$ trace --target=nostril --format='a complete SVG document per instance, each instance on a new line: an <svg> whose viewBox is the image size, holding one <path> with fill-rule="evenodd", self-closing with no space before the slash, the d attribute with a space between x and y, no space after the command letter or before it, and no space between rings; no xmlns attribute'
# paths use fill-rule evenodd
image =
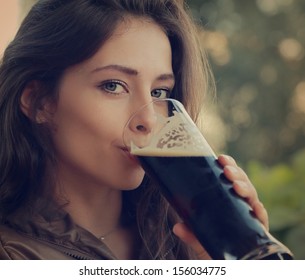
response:
<svg viewBox="0 0 305 280"><path fill-rule="evenodd" d="M138 125L137 124L136 129L141 132L145 132L146 130L146 128L142 125Z"/></svg>

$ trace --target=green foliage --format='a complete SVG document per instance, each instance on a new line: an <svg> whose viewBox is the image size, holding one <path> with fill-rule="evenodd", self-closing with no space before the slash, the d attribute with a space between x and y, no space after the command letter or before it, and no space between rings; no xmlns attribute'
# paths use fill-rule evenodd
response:
<svg viewBox="0 0 305 280"><path fill-rule="evenodd" d="M268 212L270 221L270 230L273 235L289 247L294 254L296 259L305 259L305 149L298 152L291 157L288 164L280 164L269 167L265 166L257 161L250 162L247 169L249 177L257 189L260 199L264 204Z"/></svg>
<svg viewBox="0 0 305 280"><path fill-rule="evenodd" d="M203 48L207 50L216 80L217 86L217 108L225 126L226 144L227 153L232 155L243 163L253 159L271 164L286 160L291 154L300 149L304 148L305 124L305 32L303 27L305 23L305 2L296 0L267 1L263 0L250 1L238 0L187 0L194 16L204 27L206 36L202 43Z"/></svg>

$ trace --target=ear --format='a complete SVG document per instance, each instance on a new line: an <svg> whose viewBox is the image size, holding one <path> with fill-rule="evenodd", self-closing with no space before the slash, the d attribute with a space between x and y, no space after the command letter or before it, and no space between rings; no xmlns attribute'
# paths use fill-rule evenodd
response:
<svg viewBox="0 0 305 280"><path fill-rule="evenodd" d="M43 123L47 121L46 113L44 109L44 105L42 103L38 110L34 112L35 108L33 105L35 101L35 95L39 94L40 86L38 81L32 81L27 84L22 93L20 101L20 108L21 110L28 118L37 123Z"/></svg>

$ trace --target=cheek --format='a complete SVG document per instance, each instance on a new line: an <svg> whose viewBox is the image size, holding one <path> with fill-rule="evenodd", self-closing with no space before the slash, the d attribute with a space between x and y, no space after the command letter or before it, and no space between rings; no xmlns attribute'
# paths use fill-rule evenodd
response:
<svg viewBox="0 0 305 280"><path fill-rule="evenodd" d="M57 132L62 134L71 135L79 133L79 137L83 136L82 133L86 133L97 136L102 131L108 130L111 131L117 130L125 125L120 123L124 121L124 111L121 107L119 110L115 104L108 104L98 93L94 94L90 92L80 94L76 93L72 99L70 94L63 95L58 105L53 121Z"/></svg>
<svg viewBox="0 0 305 280"><path fill-rule="evenodd" d="M55 130L53 135L56 146L66 146L70 149L74 149L77 151L93 149L103 143L109 142L109 143L117 138L121 137L124 125L110 117L109 115L101 112L97 114L93 114L93 112L87 111L82 114L67 112L63 115L62 113L61 115L54 125Z"/></svg>
<svg viewBox="0 0 305 280"><path fill-rule="evenodd" d="M122 136L125 123L128 118L128 113L123 105L106 102L98 99L88 100L76 100L75 98L74 102L70 102L63 100L59 103L54 119L54 141L58 157L65 161L69 160L70 163L83 161L89 165L100 164L106 153L108 154L114 143L117 145L122 145Z"/></svg>

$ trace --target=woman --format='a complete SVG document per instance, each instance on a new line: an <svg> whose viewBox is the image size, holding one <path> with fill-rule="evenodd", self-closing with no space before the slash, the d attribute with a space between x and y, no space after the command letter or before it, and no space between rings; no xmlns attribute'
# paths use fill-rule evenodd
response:
<svg viewBox="0 0 305 280"><path fill-rule="evenodd" d="M1 158L0 201L0 258L5 259L177 259L210 258L193 235L179 220L175 213L149 180L138 163L126 150L122 141L122 131L130 115L141 106L156 98L171 97L182 101L195 121L203 102L203 93L207 92L210 83L208 63L201 58L195 35L195 28L186 12L182 1L168 0L110 0L40 0L32 9L23 22L15 38L5 51L0 71ZM266 212L247 176L230 157L220 155L219 160L228 179L232 181L238 194L247 200L257 216L267 227L268 220Z"/></svg>

